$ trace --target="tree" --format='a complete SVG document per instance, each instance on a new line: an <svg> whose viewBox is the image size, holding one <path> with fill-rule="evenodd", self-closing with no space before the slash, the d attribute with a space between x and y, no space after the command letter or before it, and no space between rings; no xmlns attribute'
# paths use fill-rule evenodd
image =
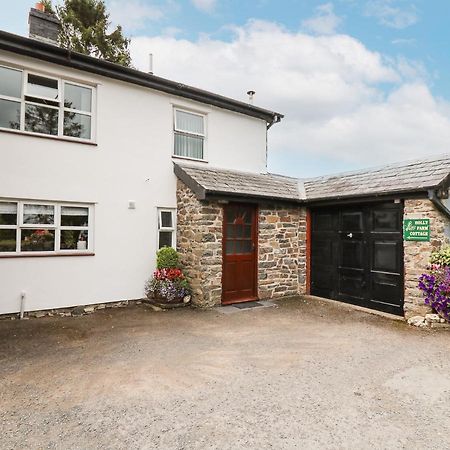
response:
<svg viewBox="0 0 450 450"><path fill-rule="evenodd" d="M120 25L108 33L111 23L109 19L110 15L106 11L106 7L103 0L65 0L63 6L56 6L56 12L54 11L51 0L46 0L42 2L47 12L54 13L61 22L61 28L59 38L59 42L60 46L65 48L126 66L131 66L131 57L129 51L130 40L124 36Z"/></svg>

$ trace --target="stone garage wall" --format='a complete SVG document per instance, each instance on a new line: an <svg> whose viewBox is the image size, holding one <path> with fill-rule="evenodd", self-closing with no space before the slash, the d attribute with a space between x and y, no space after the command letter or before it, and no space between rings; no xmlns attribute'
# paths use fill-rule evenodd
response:
<svg viewBox="0 0 450 450"><path fill-rule="evenodd" d="M218 203L197 200L194 194L185 184L178 180L177 185L177 249L181 255L181 261L184 266L186 275L190 280L193 290L193 304L202 307L209 307L221 304L222 250L222 227L223 209Z"/></svg>
<svg viewBox="0 0 450 450"><path fill-rule="evenodd" d="M449 239L450 221L438 210L429 199L415 199L413 200L405 200L404 215L404 219L419 218L430 218L430 223L431 237L430 242L426 242L404 241L405 298L404 309L406 319L416 315L425 315L432 310L424 304L422 295L417 286L419 277L426 269L432 252L438 250L444 245L449 244Z"/></svg>
<svg viewBox="0 0 450 450"><path fill-rule="evenodd" d="M258 269L259 298L264 299L270 299L285 296L292 296L306 293L306 208L290 207L272 204L261 204L259 210L259 246Z"/></svg>

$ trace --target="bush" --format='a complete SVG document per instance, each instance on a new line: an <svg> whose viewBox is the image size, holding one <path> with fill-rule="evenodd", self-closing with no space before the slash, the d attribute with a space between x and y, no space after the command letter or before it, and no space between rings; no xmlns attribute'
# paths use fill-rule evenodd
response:
<svg viewBox="0 0 450 450"><path fill-rule="evenodd" d="M170 269L179 268L179 256L178 252L174 249L170 247L162 247L157 253L157 269Z"/></svg>
<svg viewBox="0 0 450 450"><path fill-rule="evenodd" d="M430 263L435 265L446 266L450 266L450 246L447 246L438 251L432 253L430 260Z"/></svg>

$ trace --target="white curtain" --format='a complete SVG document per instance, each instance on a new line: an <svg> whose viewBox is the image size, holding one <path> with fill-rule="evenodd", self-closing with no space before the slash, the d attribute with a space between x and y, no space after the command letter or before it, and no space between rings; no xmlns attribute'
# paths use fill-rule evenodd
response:
<svg viewBox="0 0 450 450"><path fill-rule="evenodd" d="M17 203L12 203L0 202L0 214L17 214Z"/></svg>
<svg viewBox="0 0 450 450"><path fill-rule="evenodd" d="M175 133L175 149L174 151L175 155L182 156L199 159L203 159L203 138L199 137L189 136L177 133Z"/></svg>
<svg viewBox="0 0 450 450"><path fill-rule="evenodd" d="M189 113L182 111L176 110L176 129L180 131L185 131L198 134L204 134L204 120L203 116L198 115Z"/></svg>

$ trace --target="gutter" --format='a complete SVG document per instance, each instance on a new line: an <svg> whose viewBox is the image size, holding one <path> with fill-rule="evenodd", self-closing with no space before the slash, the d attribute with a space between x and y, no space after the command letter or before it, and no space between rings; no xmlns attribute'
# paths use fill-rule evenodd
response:
<svg viewBox="0 0 450 450"><path fill-rule="evenodd" d="M431 202L435 205L437 209L449 218L450 218L450 209L445 206L440 199L437 194L437 191L433 190L429 190L428 193L428 197Z"/></svg>
<svg viewBox="0 0 450 450"><path fill-rule="evenodd" d="M261 108L236 100L210 92L120 65L62 48L57 46L10 33L0 30L0 49L25 56L87 72L130 83L207 104L264 120L271 126L285 116L279 113Z"/></svg>
<svg viewBox="0 0 450 450"><path fill-rule="evenodd" d="M280 122L281 120L284 116L279 114L275 114L270 122L268 122L267 129L268 130L275 124Z"/></svg>

